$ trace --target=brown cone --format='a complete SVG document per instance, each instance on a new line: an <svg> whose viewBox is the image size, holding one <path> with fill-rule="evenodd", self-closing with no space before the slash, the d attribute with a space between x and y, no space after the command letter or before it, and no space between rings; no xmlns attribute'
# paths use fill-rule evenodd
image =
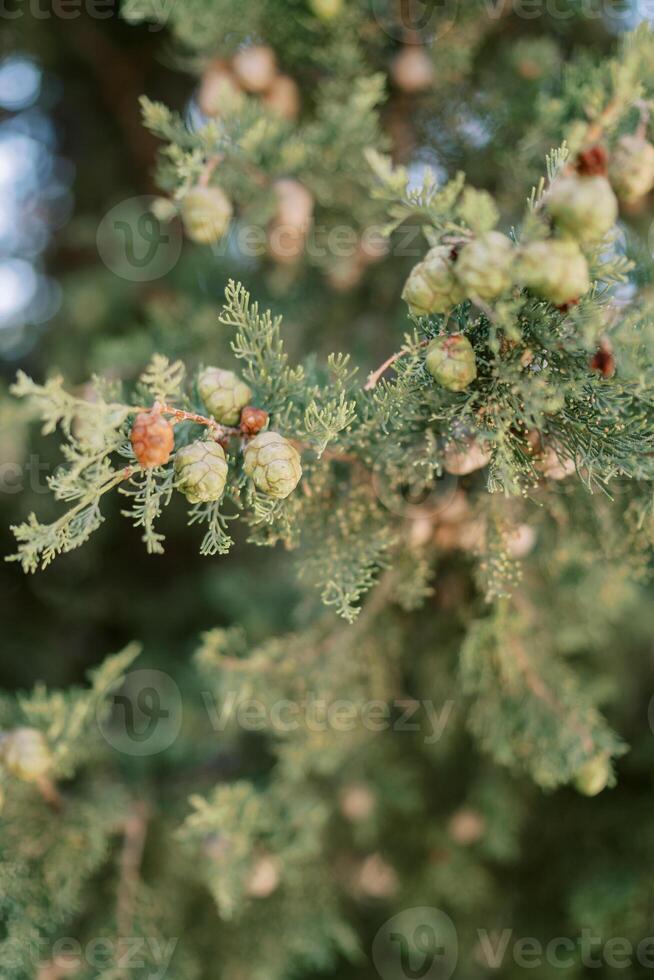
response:
<svg viewBox="0 0 654 980"><path fill-rule="evenodd" d="M174 446L174 433L172 425L158 411L138 413L134 422L131 433L131 444L136 457L140 465L146 469L165 464L169 459Z"/></svg>

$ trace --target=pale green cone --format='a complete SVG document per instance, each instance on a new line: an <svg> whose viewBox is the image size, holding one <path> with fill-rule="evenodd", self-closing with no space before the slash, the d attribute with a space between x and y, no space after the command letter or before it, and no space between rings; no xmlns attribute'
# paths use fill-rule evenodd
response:
<svg viewBox="0 0 654 980"><path fill-rule="evenodd" d="M609 760L605 754L601 753L584 765L578 772L575 778L575 785L578 791L584 795L589 796L596 796L606 788L611 774L611 769Z"/></svg>
<svg viewBox="0 0 654 980"><path fill-rule="evenodd" d="M465 294L455 274L449 248L442 246L436 246L429 251L421 263L415 266L408 278L403 289L402 297L409 306L411 313L417 316L433 313L445 313L465 299Z"/></svg>
<svg viewBox="0 0 654 980"><path fill-rule="evenodd" d="M554 183L546 199L546 206L558 230L582 242L595 242L601 240L614 225L618 216L618 202L609 182L604 176L583 176L573 174L559 177Z"/></svg>
<svg viewBox="0 0 654 980"><path fill-rule="evenodd" d="M626 203L632 203L638 200L650 191L654 186L654 146L648 141L636 135L626 135L620 139L611 157L609 167L609 178L618 198Z"/></svg>
<svg viewBox="0 0 654 980"><path fill-rule="evenodd" d="M252 395L252 390L233 372L215 367L208 367L202 370L198 378L198 390L203 401L209 412L218 422L231 426L235 425L239 422L241 410L250 402Z"/></svg>
<svg viewBox="0 0 654 980"><path fill-rule="evenodd" d="M514 249L510 240L499 232L491 231L465 245L458 256L455 267L457 276L468 297L478 297L483 300L494 300L511 286L511 273L514 257Z"/></svg>
<svg viewBox="0 0 654 980"><path fill-rule="evenodd" d="M302 475L300 455L291 443L277 432L262 432L249 442L244 451L244 471L253 481L257 489L270 496L277 498L285 498L295 489Z"/></svg>
<svg viewBox="0 0 654 980"><path fill-rule="evenodd" d="M464 390L477 376L475 353L469 340L462 333L436 337L427 347L426 362L427 370L441 386L456 392Z"/></svg>
<svg viewBox="0 0 654 980"><path fill-rule="evenodd" d="M44 736L38 729L27 727L19 727L6 734L0 746L0 750L3 763L8 771L19 778L26 781L34 781L46 776L52 767L53 761L52 753Z"/></svg>
<svg viewBox="0 0 654 980"><path fill-rule="evenodd" d="M181 209L181 217L187 237L193 241L202 244L212 244L220 240L225 234L229 226L233 212L232 204L220 187L212 186L210 187L197 187L189 191L182 200Z"/></svg>
<svg viewBox="0 0 654 980"><path fill-rule="evenodd" d="M537 295L557 306L561 306L576 301L589 290L591 284L587 261L575 242L563 239L532 242L521 248L516 268L516 280Z"/></svg>
<svg viewBox="0 0 654 980"><path fill-rule="evenodd" d="M218 443L211 441L197 441L181 448L176 454L174 467L177 480L176 486L186 497L193 504L219 500L223 493L228 475L228 465L223 448Z"/></svg>
<svg viewBox="0 0 654 980"><path fill-rule="evenodd" d="M310 0L310 5L311 9L315 15L325 22L329 22L337 18L343 12L343 0Z"/></svg>

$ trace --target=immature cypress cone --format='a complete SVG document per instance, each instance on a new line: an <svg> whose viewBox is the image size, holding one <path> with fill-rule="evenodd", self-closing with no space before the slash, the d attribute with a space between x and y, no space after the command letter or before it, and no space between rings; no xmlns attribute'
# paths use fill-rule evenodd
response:
<svg viewBox="0 0 654 980"><path fill-rule="evenodd" d="M514 258L514 249L510 240L504 235L496 231L490 231L467 244L461 249L456 262L456 274L468 296L478 297L484 300L493 300L506 291L511 284L511 270Z"/></svg>
<svg viewBox="0 0 654 980"><path fill-rule="evenodd" d="M547 446L542 453L541 457L536 461L536 468L543 473L546 478L556 480L563 480L572 475L576 472L576 464L573 458L563 456L558 453L555 447L551 446Z"/></svg>
<svg viewBox="0 0 654 980"><path fill-rule="evenodd" d="M430 250L422 261L413 268L404 286L402 297L409 306L410 312L417 316L433 313L445 313L465 299L465 293L455 274L450 248L437 246Z"/></svg>
<svg viewBox="0 0 654 980"><path fill-rule="evenodd" d="M299 181L289 178L285 178L276 181L273 188L276 199L276 210L268 228L268 246L270 254L277 262L293 264L302 256L305 250L306 240L310 230L313 218L314 200L312 193Z"/></svg>
<svg viewBox="0 0 654 980"><path fill-rule="evenodd" d="M469 474L488 465L492 456L490 449L473 439L469 443L466 449L453 444L446 449L444 457L444 468L449 474L461 476Z"/></svg>
<svg viewBox="0 0 654 980"><path fill-rule="evenodd" d="M197 187L187 192L182 201L181 208L181 217L187 237L193 241L202 244L212 244L220 240L225 234L229 226L233 212L232 204L221 188L214 186L208 187Z"/></svg>
<svg viewBox="0 0 654 980"><path fill-rule="evenodd" d="M221 116L227 107L235 107L245 99L228 65L218 60L211 63L203 73L197 98L200 109L206 116Z"/></svg>
<svg viewBox="0 0 654 980"><path fill-rule="evenodd" d="M527 556L534 548L537 538L536 532L532 526L524 523L523 523L507 529L506 536L506 548L511 557L519 559Z"/></svg>
<svg viewBox="0 0 654 980"><path fill-rule="evenodd" d="M198 390L203 401L208 410L218 422L231 426L238 424L242 409L247 405L252 396L252 390L233 372L215 367L208 367L202 370L198 378Z"/></svg>
<svg viewBox="0 0 654 980"><path fill-rule="evenodd" d="M277 73L276 59L273 50L265 45L252 45L238 52L234 57L232 63L232 68L239 82L246 91L259 94L268 90L272 84Z"/></svg>
<svg viewBox="0 0 654 980"><path fill-rule="evenodd" d="M317 17L325 22L329 22L337 18L341 13L343 9L343 0L310 0L310 8Z"/></svg>
<svg viewBox="0 0 654 980"><path fill-rule="evenodd" d="M611 158L609 169L609 175L613 188L620 199L626 203L633 203L649 192L654 186L654 146L642 137L635 135L626 135L620 139Z"/></svg>
<svg viewBox="0 0 654 980"><path fill-rule="evenodd" d="M475 354L469 340L463 334L453 334L436 337L428 346L426 357L426 368L439 384L451 391L462 391L476 378L477 372Z"/></svg>
<svg viewBox="0 0 654 980"><path fill-rule="evenodd" d="M178 450L175 459L175 471L177 479L177 487L186 497L190 503L196 504L219 500L223 493L228 475L228 466L224 450L218 443L211 441L196 441Z"/></svg>
<svg viewBox="0 0 654 980"><path fill-rule="evenodd" d="M300 455L290 442L277 432L262 432L249 442L244 451L244 471L253 481L257 489L272 497L281 499L286 497L295 489L302 475Z"/></svg>
<svg viewBox="0 0 654 980"><path fill-rule="evenodd" d="M557 306L574 303L590 289L590 280L587 262L576 243L570 240L546 240L528 243L521 248L516 267L516 280L536 294Z"/></svg>
<svg viewBox="0 0 654 980"><path fill-rule="evenodd" d="M552 186L547 198L547 209L559 230L581 242L594 242L602 239L615 223L618 215L618 206L616 197L607 178L600 175L587 176L575 174L559 177Z"/></svg>
<svg viewBox="0 0 654 980"><path fill-rule="evenodd" d="M0 749L2 761L9 772L21 779L27 781L34 781L46 776L52 767L53 761L52 753L44 736L39 730L29 727L19 727L9 732L4 738L0 745Z"/></svg>
<svg viewBox="0 0 654 980"><path fill-rule="evenodd" d="M245 890L250 897L257 898L268 898L278 887L281 879L279 860L271 855L262 855L255 862L251 868L245 883Z"/></svg>
<svg viewBox="0 0 654 980"><path fill-rule="evenodd" d="M154 410L149 412L141 412L136 417L131 430L131 444L135 455L141 467L148 469L165 464L170 457L174 446L174 432L171 423L158 411Z"/></svg>
<svg viewBox="0 0 654 980"><path fill-rule="evenodd" d="M414 45L406 45L391 63L390 73L397 87L408 94L417 94L430 89L434 82L434 64L422 47Z"/></svg>
<svg viewBox="0 0 654 980"><path fill-rule="evenodd" d="M271 110L283 118L292 121L298 117L300 109L300 91L294 79L286 75L277 75L267 93L263 94L261 101Z"/></svg>
<svg viewBox="0 0 654 980"><path fill-rule="evenodd" d="M340 796L340 811L352 824L367 820L373 813L377 804L377 800L374 791L365 783L358 782L349 784L344 788Z"/></svg>
<svg viewBox="0 0 654 980"><path fill-rule="evenodd" d="M468 846L478 842L484 835L486 828L486 822L482 814L471 808L463 807L454 813L448 822L447 828L450 836L458 845Z"/></svg>
<svg viewBox="0 0 654 980"><path fill-rule="evenodd" d="M589 796L596 796L605 789L608 783L611 771L609 760L605 753L600 753L584 765L577 773L575 779L575 785L578 791L584 795Z"/></svg>

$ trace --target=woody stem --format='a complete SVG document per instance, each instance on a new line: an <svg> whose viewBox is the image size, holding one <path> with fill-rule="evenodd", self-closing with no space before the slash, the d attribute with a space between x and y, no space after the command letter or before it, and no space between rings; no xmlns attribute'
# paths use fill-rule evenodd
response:
<svg viewBox="0 0 654 980"><path fill-rule="evenodd" d="M364 387L365 392L371 390L375 387L382 376L396 361L410 352L406 348L395 353L388 358L374 371L370 373ZM428 340L422 340L419 346L422 347L426 346L429 342Z"/></svg>
<svg viewBox="0 0 654 980"><path fill-rule="evenodd" d="M133 410L136 412L149 412L153 411L158 412L164 415L169 415L173 416L175 421L191 421L208 427L213 429L220 435L234 435L241 434L241 429L237 427L226 426L200 414L190 412L175 408L166 404L157 402L150 408L138 406Z"/></svg>

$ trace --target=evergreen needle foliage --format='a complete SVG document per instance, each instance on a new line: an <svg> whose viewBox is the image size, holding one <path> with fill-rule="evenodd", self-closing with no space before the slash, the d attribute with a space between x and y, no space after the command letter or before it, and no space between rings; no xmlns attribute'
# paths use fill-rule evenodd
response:
<svg viewBox="0 0 654 980"><path fill-rule="evenodd" d="M302 112L279 114L245 82L199 121L142 97L144 125L162 141L155 212L173 222L180 215L199 268L210 257L226 275L222 310L188 297L149 306L152 329L126 337L119 361L80 388L54 373L41 383L20 370L11 391L47 436L59 434L61 463L47 481L52 501L12 527L18 550L8 558L32 574L84 545L108 518L105 541L117 535L120 513L138 530L154 569L164 567L182 603L210 588L202 570L192 582L179 554L187 539L219 576L227 616L210 630L188 619L183 628L197 648L190 664L167 666L183 694L183 730L150 772L147 759L120 757L108 736L111 698L127 683L138 649L133 644L92 671L90 687L2 697L2 730L37 729L53 756L46 778L28 780L4 765L3 948L19 959L3 977L22 980L34 966L34 944L64 935L107 935L115 945L100 968L79 976L122 977L118 955L128 935L148 937L141 977L165 964L166 977L274 980L364 969L371 935L397 910L441 906L458 921L462 974L487 975L472 926L521 921L519 876L566 877L563 913L543 912L545 927L620 929L636 937L647 902L647 863L626 847L623 893L611 892L614 865L598 872L610 894L601 905L590 874L539 837L565 807L573 834L591 819L566 784L589 795L616 784L615 762L627 755L630 721L616 645L645 605L654 523L654 386L652 288L634 235L610 222L595 235L585 233L614 199L606 172L624 135L652 136L654 33L644 25L626 36L609 59L581 52L560 72L555 40L528 36L514 48L531 93L528 113L491 87L474 102L489 131L488 164L502 160L495 182L451 168L424 166L418 180L412 154L388 154L405 114L388 93L386 68L399 89L397 41L361 3L339 4L332 19L320 2L197 0L165 10L152 0L129 0L122 13L130 23L169 21L183 66L206 81L208 71L237 71L236 58L254 42L272 47L280 70L307 82ZM458 77L469 95L479 52L502 34L502 24L471 4L462 10L442 70L417 99L415 127L427 148L456 130L446 106L429 102L433 89L448 103ZM366 304L402 313L372 341L361 319L327 333L328 320L347 307L343 255L309 246L348 222ZM228 478L186 501L187 530L176 517L187 491L177 462L180 449L206 440L224 448ZM290 263L269 244L280 218L280 181L312 205L292 229L298 252ZM184 209L187 194L220 188L232 206L231 230L210 235L214 214L194 225ZM230 252L239 228L261 229L273 271L254 282L256 263ZM174 446L153 464L135 435L141 419L173 431ZM400 736L402 711L440 705L429 731ZM438 69L446 9L429 44L413 46ZM275 548L274 561L243 569L255 546ZM356 720L347 727L319 713L336 704ZM376 226L376 261L361 258L364 236ZM337 300L323 310L318 277L336 290ZM575 210L592 188L601 188L585 220ZM255 702L261 715L247 734L242 714ZM254 430L247 427L245 408L263 410ZM558 196L570 185L577 196L557 211ZM295 573L290 584L282 571L287 550ZM578 956L565 976L585 976ZM125 365L141 361L138 378Z"/></svg>

